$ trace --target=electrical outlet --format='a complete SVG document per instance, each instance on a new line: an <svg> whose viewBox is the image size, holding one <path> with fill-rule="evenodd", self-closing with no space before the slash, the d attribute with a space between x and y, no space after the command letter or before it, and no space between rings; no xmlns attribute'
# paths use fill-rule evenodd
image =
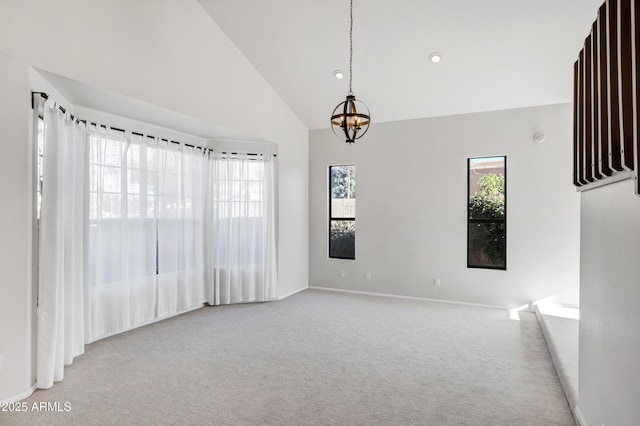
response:
<svg viewBox="0 0 640 426"><path fill-rule="evenodd" d="M433 283L434 286L436 287L440 287L441 285L441 280L438 278L434 278Z"/></svg>
<svg viewBox="0 0 640 426"><path fill-rule="evenodd" d="M340 272L340 276L341 278L345 278L346 274L345 271L341 270Z"/></svg>
<svg viewBox="0 0 640 426"><path fill-rule="evenodd" d="M370 272L366 272L365 277L366 280L371 280L372 278L372 276Z"/></svg>

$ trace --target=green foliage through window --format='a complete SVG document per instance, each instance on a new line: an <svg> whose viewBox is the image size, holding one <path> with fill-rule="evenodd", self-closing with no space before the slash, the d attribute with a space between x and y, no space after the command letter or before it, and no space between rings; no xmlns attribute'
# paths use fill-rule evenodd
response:
<svg viewBox="0 0 640 426"><path fill-rule="evenodd" d="M469 212L471 219L504 219L505 209L505 178L503 174L498 175L494 173L490 173L482 176L478 179L478 184L480 188L470 199Z"/></svg>

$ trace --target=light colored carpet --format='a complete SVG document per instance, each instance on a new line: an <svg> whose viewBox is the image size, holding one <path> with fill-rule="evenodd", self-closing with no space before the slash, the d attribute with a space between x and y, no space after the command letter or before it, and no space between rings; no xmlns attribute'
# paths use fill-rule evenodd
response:
<svg viewBox="0 0 640 426"><path fill-rule="evenodd" d="M540 323L550 354L571 409L574 411L578 402L579 352L579 320L571 318L562 317L550 314L554 310L541 306L536 306L536 314Z"/></svg>
<svg viewBox="0 0 640 426"><path fill-rule="evenodd" d="M521 312L519 321L511 320L507 311L445 304L308 290L281 301L260 304L208 307L91 344L66 372L65 381L24 401L29 405L41 401L71 403L71 411L56 413L0 413L0 423L4 425L437 425L574 425L573 420L534 314Z"/></svg>

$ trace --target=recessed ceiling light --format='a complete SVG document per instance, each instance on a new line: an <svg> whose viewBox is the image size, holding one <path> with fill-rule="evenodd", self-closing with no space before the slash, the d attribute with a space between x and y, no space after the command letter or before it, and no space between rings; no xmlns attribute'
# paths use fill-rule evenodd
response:
<svg viewBox="0 0 640 426"><path fill-rule="evenodd" d="M338 79L342 79L344 76L344 72L341 70L334 70L333 73L334 77Z"/></svg>
<svg viewBox="0 0 640 426"><path fill-rule="evenodd" d="M440 62L442 58L442 54L438 52L434 52L429 55L429 60L434 63L436 63Z"/></svg>

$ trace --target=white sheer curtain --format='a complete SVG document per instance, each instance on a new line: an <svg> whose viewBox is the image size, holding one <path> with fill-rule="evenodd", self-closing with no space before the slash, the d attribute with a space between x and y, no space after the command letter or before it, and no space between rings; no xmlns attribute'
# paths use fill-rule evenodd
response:
<svg viewBox="0 0 640 426"><path fill-rule="evenodd" d="M153 149L155 156L158 200L156 209L158 221L158 316L164 316L194 308L205 303L205 264L204 249L205 227L205 179L204 175L205 155L201 150L165 142L160 142L164 146Z"/></svg>
<svg viewBox="0 0 640 426"><path fill-rule="evenodd" d="M208 167L209 174L206 180L211 183L208 191L211 209L208 215L207 227L210 228L208 244L208 258L211 262L208 270L207 300L212 305L272 300L277 297L277 283L275 245L275 224L274 157L267 155L256 156L243 154L231 155L210 152Z"/></svg>
<svg viewBox="0 0 640 426"><path fill-rule="evenodd" d="M37 387L50 388L54 382L63 379L65 365L71 364L74 357L84 352L84 314L85 301L84 286L87 269L86 244L87 144L87 131L82 127L74 124L70 117L59 110L53 101L47 101L42 110L44 127L43 179L41 213L39 225L38 274L38 288L39 302L37 318L38 328L37 361Z"/></svg>
<svg viewBox="0 0 640 426"><path fill-rule="evenodd" d="M91 182L90 194L91 206L91 276L89 289L91 294L91 340L202 305L205 301L204 292L205 275L204 258L204 156L200 150L150 138L131 135L120 136L93 131L90 142Z"/></svg>
<svg viewBox="0 0 640 426"><path fill-rule="evenodd" d="M47 388L63 378L63 367L84 351L84 344L159 319L199 307L206 303L213 305L273 300L277 298L275 226L275 159L272 155L223 154L128 132L113 131L103 126L87 126L71 120L48 100L43 111L44 147L38 259L38 387Z"/></svg>

